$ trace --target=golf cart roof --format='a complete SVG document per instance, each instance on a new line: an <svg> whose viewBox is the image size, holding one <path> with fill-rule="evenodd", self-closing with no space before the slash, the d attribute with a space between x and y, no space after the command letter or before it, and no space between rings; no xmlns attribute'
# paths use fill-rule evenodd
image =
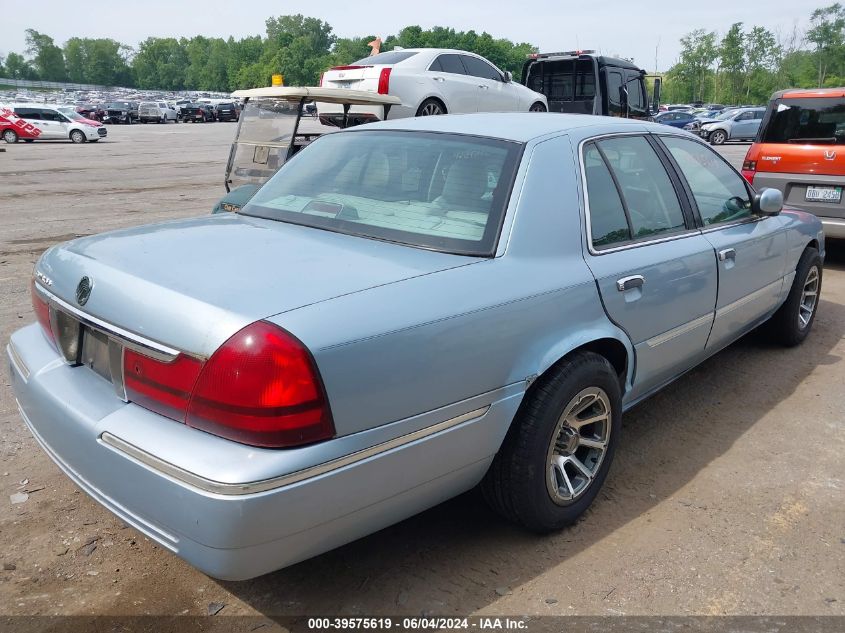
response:
<svg viewBox="0 0 845 633"><path fill-rule="evenodd" d="M356 105L401 105L401 100L395 96L364 91L345 89L314 87L264 87L236 91L231 94L236 98L273 98L297 100L304 98L326 103L334 103Z"/></svg>

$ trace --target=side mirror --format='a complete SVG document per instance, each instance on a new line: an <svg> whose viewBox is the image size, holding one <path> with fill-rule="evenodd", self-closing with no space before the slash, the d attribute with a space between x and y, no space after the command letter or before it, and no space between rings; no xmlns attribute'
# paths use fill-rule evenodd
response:
<svg viewBox="0 0 845 633"><path fill-rule="evenodd" d="M504 83L510 83L513 81L513 77L511 72L509 71L504 71L503 75L503 79Z"/></svg>
<svg viewBox="0 0 845 633"><path fill-rule="evenodd" d="M662 79L655 76L653 86L653 94L652 98L651 105L652 112L657 113L659 110L660 99L661 93Z"/></svg>
<svg viewBox="0 0 845 633"><path fill-rule="evenodd" d="M781 191L773 188L766 188L755 195L752 201L752 211L756 214L768 216L774 216L780 213L784 205L783 195Z"/></svg>

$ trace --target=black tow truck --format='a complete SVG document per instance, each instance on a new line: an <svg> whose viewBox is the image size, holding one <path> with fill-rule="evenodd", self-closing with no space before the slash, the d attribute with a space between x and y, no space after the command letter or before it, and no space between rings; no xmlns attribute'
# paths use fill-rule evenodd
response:
<svg viewBox="0 0 845 633"><path fill-rule="evenodd" d="M546 96L548 100L549 112L577 113L645 119L657 112L659 105L661 78L653 77L654 91L650 101L648 97L646 87L646 72L627 60L600 55L590 50L530 54L523 67L522 82L525 86Z"/></svg>

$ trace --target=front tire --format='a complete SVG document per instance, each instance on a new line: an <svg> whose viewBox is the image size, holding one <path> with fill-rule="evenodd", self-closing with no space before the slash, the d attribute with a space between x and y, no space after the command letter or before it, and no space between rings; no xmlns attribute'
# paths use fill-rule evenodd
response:
<svg viewBox="0 0 845 633"><path fill-rule="evenodd" d="M724 144L727 139L727 136L725 132L721 130L715 130L710 134L709 138L709 142L713 145L720 145Z"/></svg>
<svg viewBox="0 0 845 633"><path fill-rule="evenodd" d="M822 282L823 265L818 250L811 246L804 250L796 268L796 273L789 293L784 303L774 314L766 326L772 337L783 345L790 347L795 346L803 342L809 334L815 319Z"/></svg>
<svg viewBox="0 0 845 633"><path fill-rule="evenodd" d="M8 129L3 132L3 140L8 144L12 144L17 143L19 138L17 133L13 129Z"/></svg>
<svg viewBox="0 0 845 633"><path fill-rule="evenodd" d="M85 143L87 139L82 131L78 130L73 130L70 134L69 138L73 143L78 144Z"/></svg>
<svg viewBox="0 0 845 633"><path fill-rule="evenodd" d="M431 116L447 114L447 111L444 105L437 99L430 98L423 101L418 108L415 117L425 116Z"/></svg>
<svg viewBox="0 0 845 633"><path fill-rule="evenodd" d="M547 112L547 110L546 106L542 103L538 102L533 104L532 105L529 109L529 112Z"/></svg>
<svg viewBox="0 0 845 633"><path fill-rule="evenodd" d="M621 386L614 368L603 356L590 352L577 352L539 378L526 395L515 417L505 440L482 483L482 493L491 507L506 518L537 532L550 532L574 523L593 502L609 471L621 427Z"/></svg>

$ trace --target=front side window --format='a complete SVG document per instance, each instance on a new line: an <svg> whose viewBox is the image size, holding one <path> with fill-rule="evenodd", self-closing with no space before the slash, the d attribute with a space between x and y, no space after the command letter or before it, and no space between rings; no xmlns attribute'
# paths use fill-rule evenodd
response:
<svg viewBox="0 0 845 633"><path fill-rule="evenodd" d="M646 111L646 107L643 83L638 73L629 72L627 75L628 106L631 112L638 115L643 115Z"/></svg>
<svg viewBox="0 0 845 633"><path fill-rule="evenodd" d="M607 88L608 110L609 114L618 116L623 115L622 106L620 99L620 90L622 86L622 76L620 72L616 71L607 71Z"/></svg>
<svg viewBox="0 0 845 633"><path fill-rule="evenodd" d="M502 81L502 76L495 68L485 61L475 57L467 55L462 55L461 59L469 74L480 78L498 81Z"/></svg>
<svg viewBox="0 0 845 633"><path fill-rule="evenodd" d="M490 257L494 252L522 146L514 142L450 134L390 131L357 131L325 135L284 164L275 176L241 209L243 214L451 253Z"/></svg>
<svg viewBox="0 0 845 633"><path fill-rule="evenodd" d="M743 112L735 118L735 121L745 121L750 120L754 117L753 116L752 112Z"/></svg>
<svg viewBox="0 0 845 633"><path fill-rule="evenodd" d="M663 136L661 139L677 163L691 190L703 222L706 226L751 217L751 198L744 179L731 168L717 153L702 143L672 136Z"/></svg>

